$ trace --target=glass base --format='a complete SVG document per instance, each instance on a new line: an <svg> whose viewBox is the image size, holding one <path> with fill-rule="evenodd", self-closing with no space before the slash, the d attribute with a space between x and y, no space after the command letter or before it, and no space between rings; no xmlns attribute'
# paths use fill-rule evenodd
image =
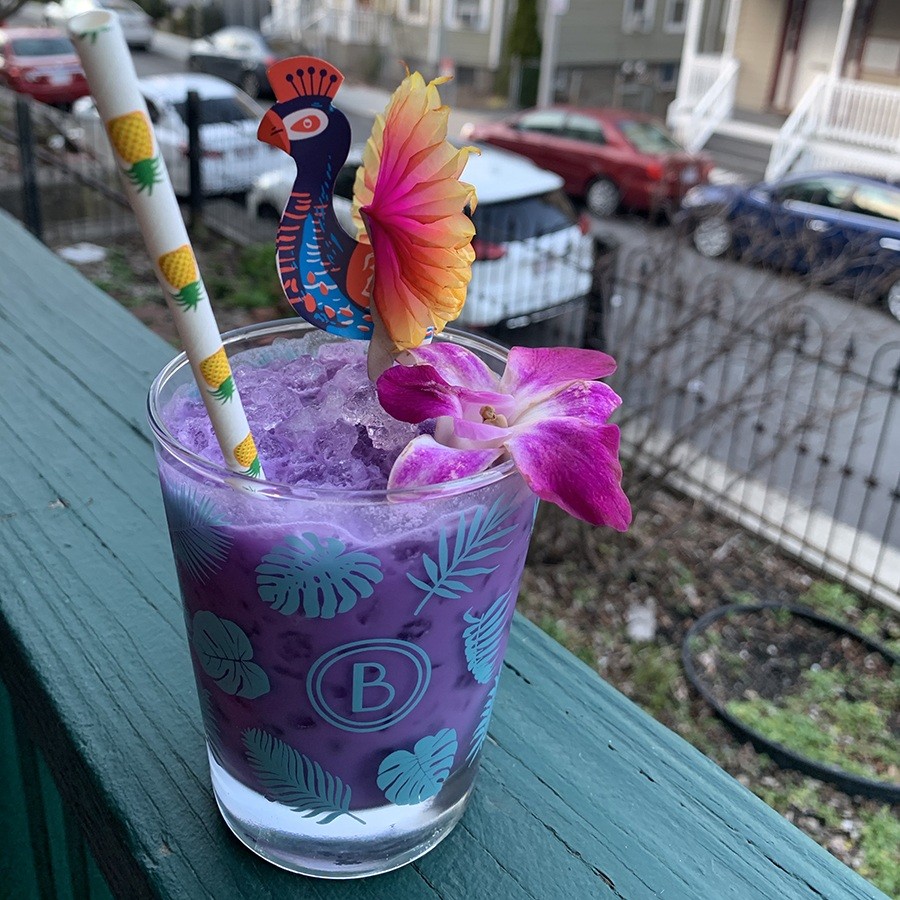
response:
<svg viewBox="0 0 900 900"><path fill-rule="evenodd" d="M229 775L209 754L212 784L218 807L227 825L240 841L255 853L278 867L307 876L330 879L363 878L385 873L407 864L424 855L446 837L461 818L472 792L477 764L467 766L448 780L437 797L419 804L408 806L387 805L369 809L354 810L352 815L342 815L324 825L284 805L270 801Z"/></svg>

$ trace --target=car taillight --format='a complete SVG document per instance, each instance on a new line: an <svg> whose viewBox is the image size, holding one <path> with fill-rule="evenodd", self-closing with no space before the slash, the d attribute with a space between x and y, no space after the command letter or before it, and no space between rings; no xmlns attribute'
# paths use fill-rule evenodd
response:
<svg viewBox="0 0 900 900"><path fill-rule="evenodd" d="M11 80L15 80L21 77L22 71L19 67L15 66L10 66L7 70L7 75Z"/></svg>
<svg viewBox="0 0 900 900"><path fill-rule="evenodd" d="M476 239L472 241L472 246L476 260L490 261L500 259L506 255L507 249L504 245L483 240Z"/></svg>
<svg viewBox="0 0 900 900"><path fill-rule="evenodd" d="M220 159L224 157L224 152L216 150L202 150L201 155L203 158L212 159ZM189 156L189 148L187 143L183 142L179 144L178 150L182 156Z"/></svg>
<svg viewBox="0 0 900 900"><path fill-rule="evenodd" d="M586 235L590 233L592 224L591 218L588 214L583 212L578 216L578 226L582 235Z"/></svg>
<svg viewBox="0 0 900 900"><path fill-rule="evenodd" d="M653 180L659 180L662 178L663 170L663 166L661 162L653 161L646 165L645 169L647 177Z"/></svg>

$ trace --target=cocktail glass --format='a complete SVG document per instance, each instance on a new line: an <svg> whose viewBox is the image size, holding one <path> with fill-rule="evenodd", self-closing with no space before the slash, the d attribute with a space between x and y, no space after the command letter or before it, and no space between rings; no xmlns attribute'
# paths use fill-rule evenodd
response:
<svg viewBox="0 0 900 900"><path fill-rule="evenodd" d="M300 488L245 478L196 455L173 439L166 411L176 393L197 390L188 360L182 354L165 367L150 388L149 413L204 725L214 794L225 821L242 842L265 859L291 871L328 878L351 878L383 873L416 859L440 842L460 819L470 797L486 737L537 502L511 462L455 482L400 492ZM293 319L240 329L224 336L227 355L257 348L256 363L297 353L297 339L315 329ZM449 329L437 338L465 345L499 373L507 352L493 342Z"/></svg>

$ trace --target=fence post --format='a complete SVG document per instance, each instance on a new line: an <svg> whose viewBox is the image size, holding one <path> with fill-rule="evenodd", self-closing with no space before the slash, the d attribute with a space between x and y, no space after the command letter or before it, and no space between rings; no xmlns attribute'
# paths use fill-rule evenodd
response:
<svg viewBox="0 0 900 900"><path fill-rule="evenodd" d="M16 115L20 162L22 177L22 204L24 221L31 233L40 240L43 240L43 234L39 192L36 174L36 163L30 104L23 96L16 96Z"/></svg>
<svg viewBox="0 0 900 900"><path fill-rule="evenodd" d="M202 159L202 149L200 135L200 101L199 94L192 90L187 93L186 116L186 121L188 132L189 192L190 228L195 228L202 223L203 192L201 163Z"/></svg>

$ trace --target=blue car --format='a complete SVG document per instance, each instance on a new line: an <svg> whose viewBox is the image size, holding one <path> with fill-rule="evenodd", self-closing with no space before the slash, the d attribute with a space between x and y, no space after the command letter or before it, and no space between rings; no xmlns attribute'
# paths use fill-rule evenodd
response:
<svg viewBox="0 0 900 900"><path fill-rule="evenodd" d="M822 172L792 175L772 184L762 183L754 185L713 184L694 187L685 195L677 222L689 230L694 247L701 255L711 258L730 253L744 261L764 264L805 276L812 282L873 302L883 303L888 312L900 321L900 187L880 180L842 173Z"/></svg>

